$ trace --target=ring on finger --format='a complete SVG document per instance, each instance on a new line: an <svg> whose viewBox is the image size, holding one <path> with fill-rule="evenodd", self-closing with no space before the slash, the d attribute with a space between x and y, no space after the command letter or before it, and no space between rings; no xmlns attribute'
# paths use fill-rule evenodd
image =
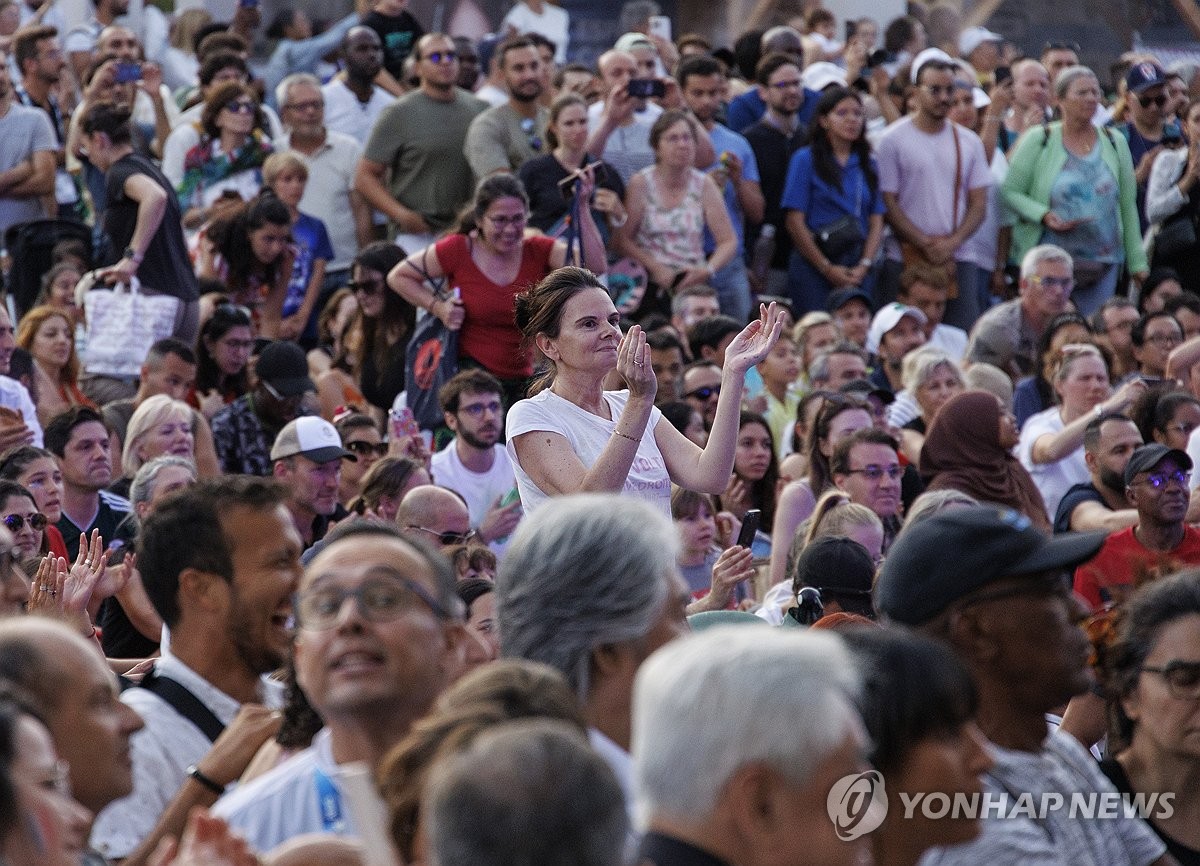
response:
<svg viewBox="0 0 1200 866"><path fill-rule="evenodd" d="M46 585L40 585L39 587L40 591L44 592L48 592L50 588Z"/></svg>

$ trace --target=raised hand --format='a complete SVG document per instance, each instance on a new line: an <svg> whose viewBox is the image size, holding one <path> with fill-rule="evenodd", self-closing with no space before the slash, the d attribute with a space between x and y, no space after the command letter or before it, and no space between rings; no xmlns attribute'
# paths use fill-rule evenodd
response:
<svg viewBox="0 0 1200 866"><path fill-rule="evenodd" d="M80 536L79 552L64 581L64 604L67 610L74 611L86 610L97 585L105 573L106 565L102 538L98 529L92 531L90 543L85 533ZM67 572L66 559L59 558L57 567L62 571Z"/></svg>
<svg viewBox="0 0 1200 866"><path fill-rule="evenodd" d="M657 381L650 360L650 352L646 342L646 334L639 325L634 325L622 338L618 346L617 369L628 385L631 398L641 398L653 400L657 387Z"/></svg>
<svg viewBox="0 0 1200 866"><path fill-rule="evenodd" d="M778 339L783 325L783 315L774 302L769 305L760 305L760 317L745 327L733 340L726 349L726 367L739 375L744 375L749 369L767 356Z"/></svg>

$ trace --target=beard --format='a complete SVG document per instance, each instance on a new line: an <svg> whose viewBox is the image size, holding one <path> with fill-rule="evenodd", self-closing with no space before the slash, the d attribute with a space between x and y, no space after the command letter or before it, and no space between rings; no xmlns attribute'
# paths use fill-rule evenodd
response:
<svg viewBox="0 0 1200 866"><path fill-rule="evenodd" d="M482 437L471 431L460 429L458 434L463 440L467 444L471 447L478 450L487 450L492 448L498 440L499 436L498 427L493 433L487 434L491 440Z"/></svg>
<svg viewBox="0 0 1200 866"><path fill-rule="evenodd" d="M1099 477L1100 483L1109 490L1120 495L1124 495L1125 487L1124 476L1106 467L1101 467Z"/></svg>
<svg viewBox="0 0 1200 866"><path fill-rule="evenodd" d="M261 618L261 612L247 610L234 589L227 635L235 650L236 654L250 670L257 674L264 674L272 672L282 667L286 660L286 654L270 646L263 639L256 637L260 629L255 621L256 617Z"/></svg>

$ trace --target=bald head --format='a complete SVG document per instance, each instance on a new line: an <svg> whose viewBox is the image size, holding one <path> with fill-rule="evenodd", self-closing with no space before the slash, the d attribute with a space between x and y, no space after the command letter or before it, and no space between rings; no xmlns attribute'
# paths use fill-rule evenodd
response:
<svg viewBox="0 0 1200 866"><path fill-rule="evenodd" d="M464 536L470 531L470 519L467 505L459 494L446 488L433 485L420 485L410 490L401 501L396 514L397 525L406 534L448 547L460 543L460 539L453 539L446 543L445 535Z"/></svg>

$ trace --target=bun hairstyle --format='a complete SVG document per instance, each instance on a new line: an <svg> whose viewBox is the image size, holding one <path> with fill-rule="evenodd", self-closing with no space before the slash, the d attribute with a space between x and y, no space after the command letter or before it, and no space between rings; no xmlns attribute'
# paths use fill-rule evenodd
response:
<svg viewBox="0 0 1200 866"><path fill-rule="evenodd" d="M556 270L545 277L538 284L515 297L515 319L517 327L527 345L533 347L536 336L541 334L554 338L559 336L563 309L567 302L579 292L595 288L608 291L593 273L583 268L568 266ZM529 385L528 396L539 393L552 383L556 372L553 362L542 356L545 368Z"/></svg>

